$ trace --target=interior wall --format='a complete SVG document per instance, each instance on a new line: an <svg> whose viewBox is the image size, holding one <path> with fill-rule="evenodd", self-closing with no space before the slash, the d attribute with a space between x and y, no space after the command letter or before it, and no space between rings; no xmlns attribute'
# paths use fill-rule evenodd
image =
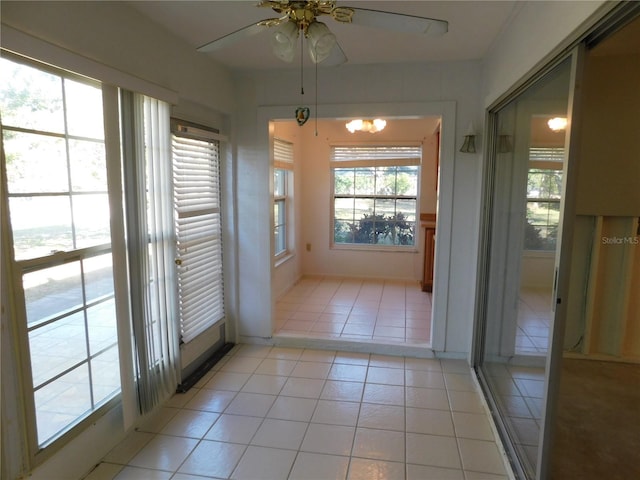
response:
<svg viewBox="0 0 640 480"><path fill-rule="evenodd" d="M304 247L302 231L305 214L302 202L304 190L303 176L307 159L305 152L302 133L296 122L286 121L273 121L273 136L292 143L294 152L293 189L292 195L293 199L293 215L289 218L293 220L293 225L288 226L294 230L288 236L294 238L295 242L289 252L289 256L282 262L278 262L273 269L273 296L275 300L293 286L302 276L302 262Z"/></svg>
<svg viewBox="0 0 640 480"><path fill-rule="evenodd" d="M224 67L217 65L204 55L197 52L183 40L172 36L167 31L141 15L138 11L120 2L1 1L2 23L13 27L21 31L126 73L177 92L180 100L193 102L227 114L234 110L233 86L230 74Z"/></svg>
<svg viewBox="0 0 640 480"><path fill-rule="evenodd" d="M622 55L602 56L595 54L588 55L585 64L585 75L588 80L585 84L584 109L588 113L581 122L581 133L582 143L580 153L579 176L576 205L576 213L580 215L640 216L640 143L638 139L638 126L640 122L640 96L638 90L640 83L640 53ZM615 195L612 189L615 184Z"/></svg>
<svg viewBox="0 0 640 480"><path fill-rule="evenodd" d="M235 80L239 105L237 127L238 169L239 269L241 296L251 297L253 302L240 302L239 333L247 339L271 336L271 322L264 319L264 312L271 310L271 291L265 293L260 290L269 284L271 264L269 250L251 239L264 238L270 234L268 203L270 166L268 156L264 152L266 125L259 125L255 113L260 108L277 108L293 118L296 104L311 106L310 128L314 123L315 86L309 80L305 85L305 97L300 99L300 73L297 69L274 72L255 71L238 73ZM327 118L326 112L344 104L346 116L359 116L367 104L375 105L366 116L381 116L399 106L421 103L452 101L456 104L454 133L449 126L449 133L455 134L455 144L460 144L470 121L479 126L479 62L454 62L437 64L382 66L377 65L355 66L344 65L336 68L320 68L318 72L318 118ZM441 235L446 241L441 254L448 255L446 269L442 274L447 318L438 342L441 350L463 355L469 352L473 317L478 233L480 168L479 154L463 154L456 151L441 160L441 168L450 169L452 178L451 200L452 222ZM304 74L307 79L314 79L313 69ZM456 292L448 296L446 291Z"/></svg>
<svg viewBox="0 0 640 480"><path fill-rule="evenodd" d="M351 134L345 127L346 120L336 121L322 120L318 122L318 136L315 135L315 124L306 124L300 129L304 138L303 149L302 202L303 214L302 237L305 248L303 252L303 274L308 275L343 276L374 278L388 278L419 281L422 275L423 240L417 219L415 248L408 251L368 251L331 247L333 230L330 212L332 199L331 190L330 147L335 144L347 144L363 142L372 142L380 144L387 142L423 144L423 164L421 169L419 213L435 213L436 182L437 178L435 160L436 141L433 133L437 127L438 119L399 119L387 118L387 126L383 131L375 134L360 132Z"/></svg>
<svg viewBox="0 0 640 480"><path fill-rule="evenodd" d="M576 226L584 233L574 236L573 247L576 257L572 264L571 276L573 284L583 286L570 289L568 303L575 315L568 316L565 335L565 348L582 355L599 357L605 355L609 357L634 361L640 354L640 330L637 326L640 313L633 307L638 289L640 245L638 222L640 218L640 189L637 184L640 177L640 146L637 140L637 126L640 122L640 47L628 48L626 41L622 41L619 47L605 41L586 55L583 103L584 116L580 123L580 148L576 192ZM625 30L632 31L633 24Z"/></svg>
<svg viewBox="0 0 640 480"><path fill-rule="evenodd" d="M488 106L516 84L562 42L576 31L585 31L587 24L617 4L603 0L580 0L578 1L546 1L520 2L507 26L495 40L483 61L482 80L483 80L482 95L484 107Z"/></svg>
<svg viewBox="0 0 640 480"><path fill-rule="evenodd" d="M555 257L554 252L547 253L529 252L524 251L521 263L521 281L520 285L522 288L545 289L551 291L553 284L553 276L555 265Z"/></svg>

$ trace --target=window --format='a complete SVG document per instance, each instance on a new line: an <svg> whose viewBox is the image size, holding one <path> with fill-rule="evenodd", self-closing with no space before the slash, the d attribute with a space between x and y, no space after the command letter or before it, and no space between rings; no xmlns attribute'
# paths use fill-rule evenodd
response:
<svg viewBox="0 0 640 480"><path fill-rule="evenodd" d="M172 123L173 169L177 240L178 278L181 341L187 343L222 319L224 314L222 247L222 229L220 199L220 151L218 137L215 131L174 119Z"/></svg>
<svg viewBox="0 0 640 480"><path fill-rule="evenodd" d="M275 255L279 256L287 252L287 244L286 237L287 231L286 227L287 201L287 170L283 169L274 169L274 243Z"/></svg>
<svg viewBox="0 0 640 480"><path fill-rule="evenodd" d="M414 246L421 157L421 146L346 146L348 147L332 147L333 203L334 245L352 244L388 246Z"/></svg>
<svg viewBox="0 0 640 480"><path fill-rule="evenodd" d="M564 148L530 148L530 167L528 171L527 186L527 221L525 233L525 250L546 251L554 251L556 247L557 233L560 214L560 205L562 189L562 165L564 154Z"/></svg>
<svg viewBox="0 0 640 480"><path fill-rule="evenodd" d="M2 109L2 137L7 196L2 200L8 206L9 218L3 218L3 230L8 230L11 240L17 328L26 375L25 382L30 436L39 449L45 447L102 407L120 392L120 382L110 224L109 189L107 178L102 92L100 84L68 73L23 63L11 57L0 59L0 105Z"/></svg>
<svg viewBox="0 0 640 480"><path fill-rule="evenodd" d="M291 209L291 188L293 172L293 144L289 142L275 138L274 143L274 256L280 257L286 254L291 250L288 238L289 232Z"/></svg>

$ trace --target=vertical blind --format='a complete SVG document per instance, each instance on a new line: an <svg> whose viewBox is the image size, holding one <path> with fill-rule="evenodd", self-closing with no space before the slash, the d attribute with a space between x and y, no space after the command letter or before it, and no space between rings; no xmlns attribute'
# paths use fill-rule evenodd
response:
<svg viewBox="0 0 640 480"><path fill-rule="evenodd" d="M207 131L203 129L188 129L179 127L173 129L172 141L175 208L177 243L177 256L181 341L187 343L224 318L223 276L219 169L220 165L219 141L214 140L215 134L207 138Z"/></svg>
<svg viewBox="0 0 640 480"><path fill-rule="evenodd" d="M147 413L168 398L176 389L179 365L179 350L176 322L177 311L175 294L174 243L173 211L171 189L171 162L169 128L169 105L156 99L123 90L121 94L125 190L127 234L127 245L129 261L129 280L133 334L135 349L135 363L140 413Z"/></svg>

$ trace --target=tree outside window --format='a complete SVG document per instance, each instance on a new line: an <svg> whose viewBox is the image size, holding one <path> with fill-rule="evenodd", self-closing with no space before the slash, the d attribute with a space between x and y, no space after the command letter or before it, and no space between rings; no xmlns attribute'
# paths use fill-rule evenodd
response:
<svg viewBox="0 0 640 480"><path fill-rule="evenodd" d="M368 244L396 246L413 246L415 241L415 232L419 166L399 166L378 166L343 168L334 168L334 244Z"/></svg>
<svg viewBox="0 0 640 480"><path fill-rule="evenodd" d="M560 214L560 204L562 189L562 170L544 168L531 168L528 173L527 190L527 221L525 233L525 250L554 251L556 247L558 229Z"/></svg>
<svg viewBox="0 0 640 480"><path fill-rule="evenodd" d="M288 170L282 169L274 169L274 246L276 256L281 255L287 251L287 233L286 229L287 207L287 178Z"/></svg>

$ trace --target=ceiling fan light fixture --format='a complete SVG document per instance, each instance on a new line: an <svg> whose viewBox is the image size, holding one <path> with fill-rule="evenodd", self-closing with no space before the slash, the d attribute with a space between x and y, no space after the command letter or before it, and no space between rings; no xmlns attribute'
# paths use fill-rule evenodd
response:
<svg viewBox="0 0 640 480"><path fill-rule="evenodd" d="M288 62L292 62L294 58L297 44L298 32L298 27L296 23L291 21L285 22L274 31L271 41L272 48L275 55L282 60Z"/></svg>
<svg viewBox="0 0 640 480"><path fill-rule="evenodd" d="M386 127L386 121L382 119L367 120L359 119L354 119L345 125L351 134L357 131L367 132L372 133L376 133L382 130Z"/></svg>
<svg viewBox="0 0 640 480"><path fill-rule="evenodd" d="M309 55L314 63L320 63L328 57L336 43L336 37L323 22L313 21L307 28L306 35L308 42Z"/></svg>

